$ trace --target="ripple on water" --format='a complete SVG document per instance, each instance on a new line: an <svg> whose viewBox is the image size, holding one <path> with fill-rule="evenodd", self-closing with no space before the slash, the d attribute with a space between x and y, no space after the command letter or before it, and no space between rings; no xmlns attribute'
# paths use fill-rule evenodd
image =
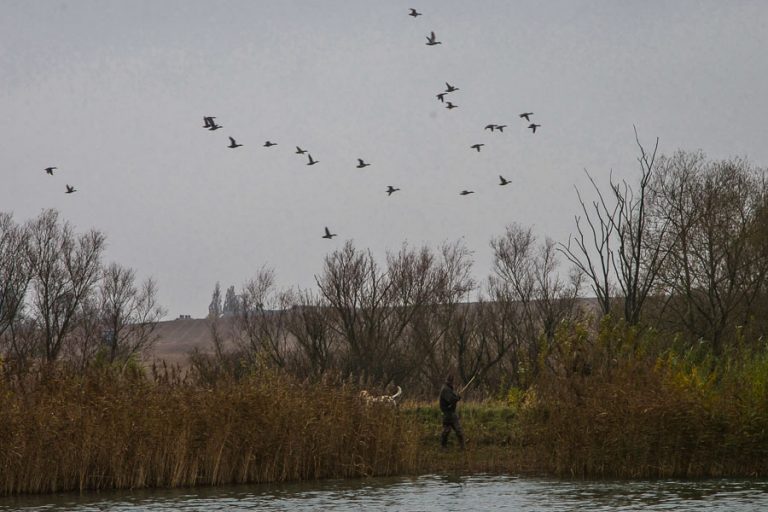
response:
<svg viewBox="0 0 768 512"><path fill-rule="evenodd" d="M703 509L718 512L754 512L768 510L768 481L749 480L661 481L569 481L494 475L456 476L430 475L416 478L388 478L346 481L331 481L278 485L250 485L196 489L111 492L81 496L67 494L0 499L0 510L96 512L101 511L131 512L144 511L285 511L341 511L376 510L422 512L462 510L541 512L591 511L662 511L691 512Z"/></svg>

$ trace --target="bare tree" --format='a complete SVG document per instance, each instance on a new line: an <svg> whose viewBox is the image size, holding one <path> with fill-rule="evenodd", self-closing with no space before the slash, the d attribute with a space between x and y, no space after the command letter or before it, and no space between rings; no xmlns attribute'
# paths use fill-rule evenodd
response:
<svg viewBox="0 0 768 512"><path fill-rule="evenodd" d="M405 245L396 253L388 253L386 269L381 269L369 251L359 251L348 241L343 248L326 257L323 274L315 278L321 293L328 304L333 328L343 345L340 351L342 365L347 373L363 374L384 385L394 381L401 382L438 364L441 333L436 333L434 328L441 325L443 334L447 328L447 322L429 323L424 315L450 316L454 308L449 303L465 292L466 280L471 264L467 265L464 259L465 248L446 244L441 250L441 261L428 247L414 248ZM444 373L446 367L442 365L440 372Z"/></svg>
<svg viewBox="0 0 768 512"><path fill-rule="evenodd" d="M663 317L677 324L694 337L711 342L714 353L721 354L726 334L736 326L749 324L761 294L765 288L768 271L768 239L764 222L768 193L764 171L754 169L744 160L736 159L720 162L707 162L701 153L690 154L679 153L663 161L663 170L657 188L661 203L666 205L657 212L668 222L675 236L674 241L668 248L669 258L662 275L661 292L666 298Z"/></svg>
<svg viewBox="0 0 768 512"><path fill-rule="evenodd" d="M570 237L567 244L560 247L566 258L580 270L587 279L603 314L607 315L611 313L613 286L612 281L613 269L614 234L615 224L610 219L616 216L618 211L618 203L613 208L609 208L602 194L591 176L587 173L590 181L597 192L599 200L592 202L589 209L577 188L576 192L586 221L586 227L582 225L582 219L580 215L575 216L577 235Z"/></svg>
<svg viewBox="0 0 768 512"><path fill-rule="evenodd" d="M4 333L13 323L19 314L23 311L27 289L31 278L30 264L27 251L29 236L29 232L26 228L15 223L11 214L0 213L0 340Z"/></svg>
<svg viewBox="0 0 768 512"><path fill-rule="evenodd" d="M613 286L618 287L623 306L623 318L631 325L638 324L646 300L653 290L655 281L668 253L662 249L666 242L668 223L649 218L650 186L654 176L658 139L651 153L647 153L640 142L635 129L636 141L640 151L638 159L641 172L637 192L624 180L617 182L609 180L610 200L604 196L591 176L587 174L599 198L588 208L577 190L587 228L582 227L580 216L576 216L577 236L570 238L567 245L561 245L561 252L587 277L604 314L611 313Z"/></svg>
<svg viewBox="0 0 768 512"><path fill-rule="evenodd" d="M348 240L342 249L335 251L325 258L323 273L315 279L322 295L328 301L333 320L332 326L345 345L343 353L345 372L357 374L364 373L378 382L391 380L390 370L397 365L396 348L387 335L388 323L394 313L392 307L392 282L375 261L370 251L359 251Z"/></svg>
<svg viewBox="0 0 768 512"><path fill-rule="evenodd" d="M157 339L155 331L158 323L167 312L157 301L157 288L153 279L149 278L137 286L135 270L112 263L103 270L99 292L99 311L103 329L102 338L108 349L107 353L109 362L127 361L137 354L147 352L154 344Z"/></svg>
<svg viewBox="0 0 768 512"><path fill-rule="evenodd" d="M74 326L62 348L63 358L67 360L72 367L81 372L85 371L100 355L106 353L105 329L97 295L93 294L84 300L72 321Z"/></svg>
<svg viewBox="0 0 768 512"><path fill-rule="evenodd" d="M516 340L512 366L517 372L517 379L521 380L519 370L535 372L539 355L541 337L550 343L554 340L556 329L562 322L573 319L578 313L576 301L580 293L581 275L577 269L571 270L568 280L563 280L559 274L556 244L548 238L539 245L531 228L524 228L516 223L506 227L505 234L492 240L491 244L494 254L493 275L490 280L490 290L498 309L500 328L505 328L510 338Z"/></svg>
<svg viewBox="0 0 768 512"><path fill-rule="evenodd" d="M101 232L93 230L81 235L75 235L72 227L68 222L60 223L58 213L54 210L47 210L29 224L30 236L29 240L32 274L32 303L33 315L42 337L42 350L45 360L50 362L57 359L65 339L74 327L73 320L78 309L92 292L99 277L100 259L105 243L105 237Z"/></svg>
<svg viewBox="0 0 768 512"><path fill-rule="evenodd" d="M473 262L471 251L460 241L443 243L439 249L439 255L435 269L435 285L433 302L422 316L417 317L416 330L422 340L423 363L419 366L432 391L443 382L447 372L457 368L463 380L471 370L461 360L467 361L468 350L464 350L469 341L467 337L461 335L472 323L473 318L465 318L463 315L467 307L471 307L471 294L477 290L477 284L472 275Z"/></svg>
<svg viewBox="0 0 768 512"><path fill-rule="evenodd" d="M40 349L38 330L35 321L26 315L22 314L16 316L10 324L3 337L4 350L8 355L11 372L18 375L22 375L30 368L32 363L35 358L39 357Z"/></svg>
<svg viewBox="0 0 768 512"><path fill-rule="evenodd" d="M242 287L234 317L234 326L236 334L236 344L253 363L265 363L281 368L285 367L289 358L289 353L292 349L287 342L285 325L291 304L290 292L275 290L274 271L266 267L261 267L254 278L248 280Z"/></svg>
<svg viewBox="0 0 768 512"><path fill-rule="evenodd" d="M329 319L330 311L327 301L321 296L307 290L300 290L292 294L294 304L286 320L285 326L287 333L295 340L297 347L294 355L293 366L295 372L302 377L308 377L319 378L335 367L338 347L338 336L332 329Z"/></svg>

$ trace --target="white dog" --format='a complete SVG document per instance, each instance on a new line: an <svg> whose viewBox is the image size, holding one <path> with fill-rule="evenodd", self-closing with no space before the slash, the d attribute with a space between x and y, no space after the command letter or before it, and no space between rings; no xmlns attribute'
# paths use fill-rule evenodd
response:
<svg viewBox="0 0 768 512"><path fill-rule="evenodd" d="M368 405L376 403L382 403L392 405L397 405L397 400L402 394L402 390L400 386L397 386L397 392L393 395L385 395L377 396L371 395L368 391L364 390L360 392L360 396L363 401Z"/></svg>

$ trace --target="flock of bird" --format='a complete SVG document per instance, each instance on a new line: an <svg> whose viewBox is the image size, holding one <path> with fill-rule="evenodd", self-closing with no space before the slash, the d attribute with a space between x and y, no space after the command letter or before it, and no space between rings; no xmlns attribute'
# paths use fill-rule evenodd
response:
<svg viewBox="0 0 768 512"><path fill-rule="evenodd" d="M446 99L447 95L460 90L459 88L445 81L446 89L436 95L437 99L444 104L446 109L452 110L460 106ZM210 131L215 131L224 127L216 123L216 116L203 116L204 123L202 127ZM531 121L531 117L535 114L532 112L523 112L518 117L530 123L527 128L535 134L537 129L542 126ZM295 154L308 156L306 165L310 166L318 164L320 160L315 160L308 151L296 145ZM437 39L435 32L431 31L427 38L426 46L435 46L443 43ZM486 130L502 132L508 126L504 124L488 124L483 128ZM228 136L230 143L227 147L233 150L244 146L233 137ZM330 231L326 226L322 238L331 239L338 235ZM358 158L358 164L355 168L362 169L371 165L362 158ZM401 189L388 184L386 191L388 197ZM512 182L499 174L499 186L506 186ZM415 18L424 15L411 7L408 16ZM479 152L485 144L477 142L469 147ZM52 166L44 169L47 174L52 176L58 168ZM66 184L66 194L71 194L77 191L73 186ZM279 144L268 140L264 142L263 147L269 148ZM464 196L475 193L474 190L461 190L459 195Z"/></svg>
<svg viewBox="0 0 768 512"><path fill-rule="evenodd" d="M47 166L44 170L47 174L52 176L54 175L54 171L58 169L58 167L52 166L48 167ZM66 183L65 187L66 187L65 192L66 194L70 194L76 192L77 190L72 186Z"/></svg>

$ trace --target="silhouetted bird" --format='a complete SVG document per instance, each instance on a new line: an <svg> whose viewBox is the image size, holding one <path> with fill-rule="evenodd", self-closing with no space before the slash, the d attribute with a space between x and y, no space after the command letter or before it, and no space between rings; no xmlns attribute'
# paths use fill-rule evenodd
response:
<svg viewBox="0 0 768 512"><path fill-rule="evenodd" d="M453 103L449 101L447 102L446 103L446 108L449 109L457 108L458 106L453 104Z"/></svg>
<svg viewBox="0 0 768 512"><path fill-rule="evenodd" d="M53 171L57 169L57 167L56 167L48 167L44 169L47 174L52 175L55 173Z"/></svg>
<svg viewBox="0 0 768 512"><path fill-rule="evenodd" d="M234 148L232 149L243 146L241 145L243 144L238 144L233 137L230 136L229 138L230 142L229 148Z"/></svg>
<svg viewBox="0 0 768 512"><path fill-rule="evenodd" d="M313 159L311 155L312 154L308 154L308 161L307 165L313 165L319 162L319 161Z"/></svg>
<svg viewBox="0 0 768 512"><path fill-rule="evenodd" d="M302 149L298 146L296 146L296 154L303 154L307 152L307 151Z"/></svg>
<svg viewBox="0 0 768 512"><path fill-rule="evenodd" d="M410 8L410 12L409 15L415 18L416 17L422 15L422 13L417 12L416 9L412 8Z"/></svg>
<svg viewBox="0 0 768 512"><path fill-rule="evenodd" d="M481 151L481 147L485 145L484 144L478 143L471 146L470 147L477 150L477 152L479 152Z"/></svg>
<svg viewBox="0 0 768 512"><path fill-rule="evenodd" d="M386 191L389 197L392 193L393 193L400 190L399 188L394 188L393 186L389 185Z"/></svg>
<svg viewBox="0 0 768 512"><path fill-rule="evenodd" d="M274 143L268 140L268 141L265 142L263 146L266 147L270 147L278 144L276 143Z"/></svg>
<svg viewBox="0 0 768 512"><path fill-rule="evenodd" d="M444 102L446 100L444 99L446 94L444 91L443 93L437 94L436 97L442 102Z"/></svg>
<svg viewBox="0 0 768 512"><path fill-rule="evenodd" d="M363 159L358 158L358 165L355 167L359 168L363 168L372 165L369 163L365 163Z"/></svg>
<svg viewBox="0 0 768 512"><path fill-rule="evenodd" d="M428 35L427 38L428 42L425 44L431 46L433 45L442 44L440 41L436 41L436 36L434 31L432 31L429 37Z"/></svg>
<svg viewBox="0 0 768 512"><path fill-rule="evenodd" d="M484 127L485 130L489 130L493 132L497 127L497 125L493 124L489 124Z"/></svg>
<svg viewBox="0 0 768 512"><path fill-rule="evenodd" d="M209 128L214 124L213 119L215 119L215 117L207 116L209 117L204 117L204 123L203 128Z"/></svg>
<svg viewBox="0 0 768 512"><path fill-rule="evenodd" d="M69 194L76 192L76 190L74 187L67 184L66 187L66 193Z"/></svg>
<svg viewBox="0 0 768 512"><path fill-rule="evenodd" d="M210 120L210 124L208 128L209 130L214 131L221 128L223 127L221 125L217 125L213 120L215 118L209 117L208 119Z"/></svg>
<svg viewBox="0 0 768 512"><path fill-rule="evenodd" d="M541 126L540 124L536 124L532 123L527 127L533 130L531 131L534 133L535 133L537 128Z"/></svg>
<svg viewBox="0 0 768 512"><path fill-rule="evenodd" d="M512 183L511 182L503 177L504 176L499 175L500 182L499 184L500 186L504 186L510 183Z"/></svg>
<svg viewBox="0 0 768 512"><path fill-rule="evenodd" d="M467 195L475 193L473 192L475 191L466 190L462 190L460 193L460 195L464 196Z"/></svg>
<svg viewBox="0 0 768 512"><path fill-rule="evenodd" d="M337 234L332 234L326 226L325 229L325 234L321 237L327 239L331 239L335 236L337 236Z"/></svg>
<svg viewBox="0 0 768 512"><path fill-rule="evenodd" d="M446 83L446 91L444 92L448 93L460 90L460 89L454 86L453 86L447 82Z"/></svg>
<svg viewBox="0 0 768 512"><path fill-rule="evenodd" d="M496 125L496 129L501 132L503 132L503 128L504 128L508 125Z"/></svg>
<svg viewBox="0 0 768 512"><path fill-rule="evenodd" d="M527 112L519 115L520 118L524 118L525 120L530 122L530 120L529 116L533 115L533 112Z"/></svg>

